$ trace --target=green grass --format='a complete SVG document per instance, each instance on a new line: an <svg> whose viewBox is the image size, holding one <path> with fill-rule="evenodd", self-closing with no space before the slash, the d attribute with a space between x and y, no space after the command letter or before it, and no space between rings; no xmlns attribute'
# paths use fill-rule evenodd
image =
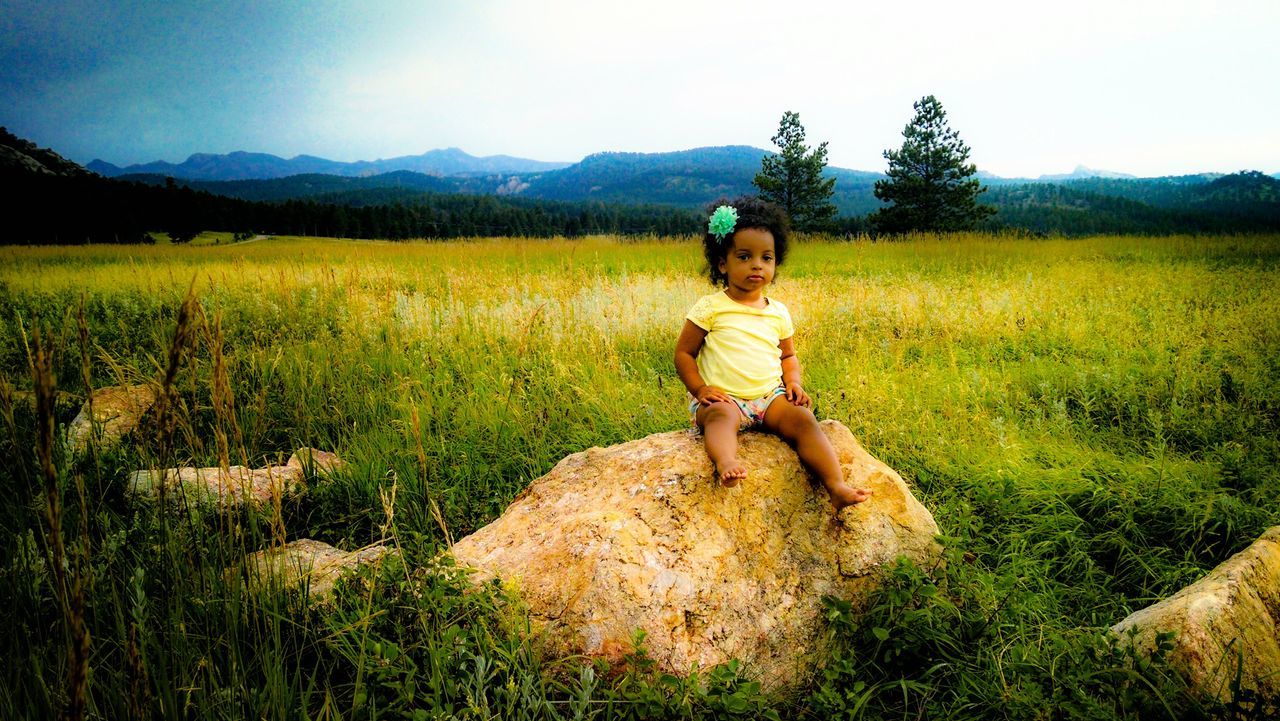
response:
<svg viewBox="0 0 1280 721"><path fill-rule="evenodd" d="M786 698L762 697L745 667L710 669L691 679L663 678L640 652L615 676L574 659L547 658L502 590L470 594L458 572L430 567L446 536L430 505L455 539L491 522L526 485L568 453L684 426L683 391L670 360L683 312L708 289L693 242L673 240L497 240L399 244L286 237L244 245L0 248L0 371L9 385L31 388L28 354L35 328L51 343L58 388L84 393L77 319L82 303L94 386L162 377L182 299L193 284L199 308L177 378L177 426L169 442L152 432L118 450L79 460L56 456L68 555L87 559L85 622L91 636L87 711L99 718L718 718L775 714L785 718L1227 718L1233 712L1189 697L1168 669L1113 648L1102 632L1125 615L1188 584L1280 520L1280 237L1095 238L1039 241L966 235L889 244L800 241L772 291L792 309L806 382L821 415L845 423L871 452L901 471L948 537L949 564L934 574L899 567L866 619L830 600L832 654L811 685ZM216 464L221 433L233 463L286 456L300 444L338 451L351 469L278 511L290 538L313 537L350 549L380 539L398 544L406 557L344 588L332 610L310 611L294 596L248 592L222 570L273 541L272 519L242 516L188 520L129 505L121 488L127 472L158 462ZM0 513L0 604L11 616L0 632L0 718L48 718L74 694L68 684L67 621L50 558L32 413L19 403L0 425L0 486L10 501ZM234 409L214 401L218 378L228 381Z"/></svg>

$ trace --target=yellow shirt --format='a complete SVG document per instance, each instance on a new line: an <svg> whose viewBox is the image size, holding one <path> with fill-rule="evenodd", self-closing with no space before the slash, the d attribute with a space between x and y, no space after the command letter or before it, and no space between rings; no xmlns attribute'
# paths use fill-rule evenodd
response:
<svg viewBox="0 0 1280 721"><path fill-rule="evenodd" d="M707 332L703 345L696 358L699 373L706 384L721 388L731 395L746 400L762 397L780 385L782 377L780 341L793 335L794 328L790 314L783 304L768 298L765 308L753 308L736 302L721 291L699 299L688 313L686 318Z"/></svg>

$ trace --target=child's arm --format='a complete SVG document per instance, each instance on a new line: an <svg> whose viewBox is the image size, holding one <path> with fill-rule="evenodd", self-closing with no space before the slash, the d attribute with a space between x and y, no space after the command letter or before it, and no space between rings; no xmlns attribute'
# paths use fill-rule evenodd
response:
<svg viewBox="0 0 1280 721"><path fill-rule="evenodd" d="M779 347L781 354L782 377L787 400L798 406L810 407L812 403L811 399L802 387L800 362L794 349L793 338L789 337L779 341Z"/></svg>
<svg viewBox="0 0 1280 721"><path fill-rule="evenodd" d="M700 351L707 332L692 322L686 319L680 335L677 340L674 361L677 373L691 395L703 405L708 405L717 401L731 401L730 397L721 389L706 384L698 371L696 357Z"/></svg>

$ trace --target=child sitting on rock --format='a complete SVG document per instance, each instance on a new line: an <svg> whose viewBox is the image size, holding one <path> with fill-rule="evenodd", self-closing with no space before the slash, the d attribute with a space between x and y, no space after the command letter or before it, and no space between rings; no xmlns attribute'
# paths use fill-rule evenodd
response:
<svg viewBox="0 0 1280 721"><path fill-rule="evenodd" d="M677 343L674 361L678 373L689 392L691 423L702 430L707 451L723 486L733 487L747 477L747 468L737 459L738 431L758 426L785 439L795 450L805 465L820 478L837 510L866 500L871 492L845 484L837 456L810 409L812 401L802 386L800 367L793 343L794 326L785 305L763 294L787 254L788 221L782 208L751 195L731 201L717 201L703 244L711 282L724 288L697 301L688 313Z"/></svg>

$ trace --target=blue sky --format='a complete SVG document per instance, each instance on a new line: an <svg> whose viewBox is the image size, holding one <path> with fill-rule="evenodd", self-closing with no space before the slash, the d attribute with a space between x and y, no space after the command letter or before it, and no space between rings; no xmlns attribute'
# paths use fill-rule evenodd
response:
<svg viewBox="0 0 1280 721"><path fill-rule="evenodd" d="M597 151L657 152L731 143L767 147L784 110L798 111L811 142L827 141L833 166L883 170L882 150L899 145L913 102L927 93L939 97L980 168L1007 177L1071 171L1077 164L1146 175L1253 169L1280 172L1280 2L1248 0L1230 3L1166 1L827 3L729 2L483 2L152 3L0 1L0 125L83 164L97 157L120 165L161 159L177 162L196 152L258 151L284 156L309 154L346 161L408 155L453 145L476 155L504 154L570 162Z"/></svg>

